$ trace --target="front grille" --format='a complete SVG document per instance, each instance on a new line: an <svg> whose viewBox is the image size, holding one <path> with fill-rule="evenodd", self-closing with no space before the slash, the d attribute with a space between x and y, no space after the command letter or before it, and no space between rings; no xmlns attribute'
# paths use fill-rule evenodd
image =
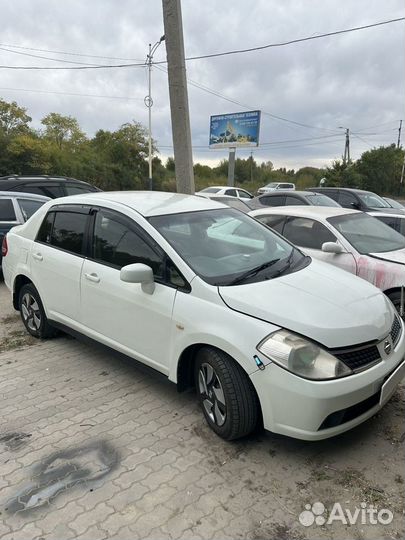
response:
<svg viewBox="0 0 405 540"><path fill-rule="evenodd" d="M393 325L392 325L390 333L394 347L395 347L400 337L402 328L401 322L397 316L395 316L394 319Z"/></svg>
<svg viewBox="0 0 405 540"><path fill-rule="evenodd" d="M375 363L381 359L380 354L376 345L373 345L353 350L345 351L332 352L332 354L341 360L350 368L354 371L364 368L370 364Z"/></svg>

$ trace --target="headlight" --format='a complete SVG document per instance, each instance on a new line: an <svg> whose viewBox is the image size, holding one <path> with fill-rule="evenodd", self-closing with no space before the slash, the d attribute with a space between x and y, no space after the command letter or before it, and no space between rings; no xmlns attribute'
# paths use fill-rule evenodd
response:
<svg viewBox="0 0 405 540"><path fill-rule="evenodd" d="M353 374L352 370L337 358L327 352L314 343L286 330L280 330L269 336L258 345L257 349L267 357L282 367L295 374L308 379L317 380L333 379Z"/></svg>

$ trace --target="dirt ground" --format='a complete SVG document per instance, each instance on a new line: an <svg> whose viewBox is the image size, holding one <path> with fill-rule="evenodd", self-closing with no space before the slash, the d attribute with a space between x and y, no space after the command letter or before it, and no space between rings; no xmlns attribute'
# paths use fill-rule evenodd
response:
<svg viewBox="0 0 405 540"><path fill-rule="evenodd" d="M230 443L222 441L206 426L192 393L178 394L174 385L144 371L133 362L115 357L101 349L65 336L46 341L35 340L26 333L17 313L13 309L4 282L0 281L0 537L8 540L21 538L68 539L140 538L291 539L361 539L404 538L405 427L404 422L405 394L403 385L379 414L354 430L330 440L310 443L262 432L245 440ZM340 521L327 522L335 503L339 503L344 511L368 508L387 509L394 514L390 524L362 522L360 516L354 525Z"/></svg>

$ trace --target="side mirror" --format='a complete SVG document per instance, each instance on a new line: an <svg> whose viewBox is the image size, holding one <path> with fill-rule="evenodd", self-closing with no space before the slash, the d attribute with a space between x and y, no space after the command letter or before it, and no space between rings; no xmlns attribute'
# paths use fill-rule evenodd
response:
<svg viewBox="0 0 405 540"><path fill-rule="evenodd" d="M155 289L155 285L153 271L151 267L141 263L135 263L123 267L120 272L120 279L125 282L130 283L140 283L143 291L148 294L153 294Z"/></svg>
<svg viewBox="0 0 405 540"><path fill-rule="evenodd" d="M357 202L353 202L349 204L351 205L350 206L355 209L360 210L360 204Z"/></svg>
<svg viewBox="0 0 405 540"><path fill-rule="evenodd" d="M343 247L339 244L335 242L326 242L322 244L322 251L327 253L340 254L344 252Z"/></svg>

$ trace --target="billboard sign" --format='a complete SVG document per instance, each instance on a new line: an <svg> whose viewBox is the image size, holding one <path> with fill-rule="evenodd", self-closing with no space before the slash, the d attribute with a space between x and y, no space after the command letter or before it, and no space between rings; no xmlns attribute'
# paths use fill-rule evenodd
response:
<svg viewBox="0 0 405 540"><path fill-rule="evenodd" d="M250 111L246 112L234 113L229 114L210 116L210 137L209 144L210 148L248 147L258 146L259 142L260 120L260 111Z"/></svg>

